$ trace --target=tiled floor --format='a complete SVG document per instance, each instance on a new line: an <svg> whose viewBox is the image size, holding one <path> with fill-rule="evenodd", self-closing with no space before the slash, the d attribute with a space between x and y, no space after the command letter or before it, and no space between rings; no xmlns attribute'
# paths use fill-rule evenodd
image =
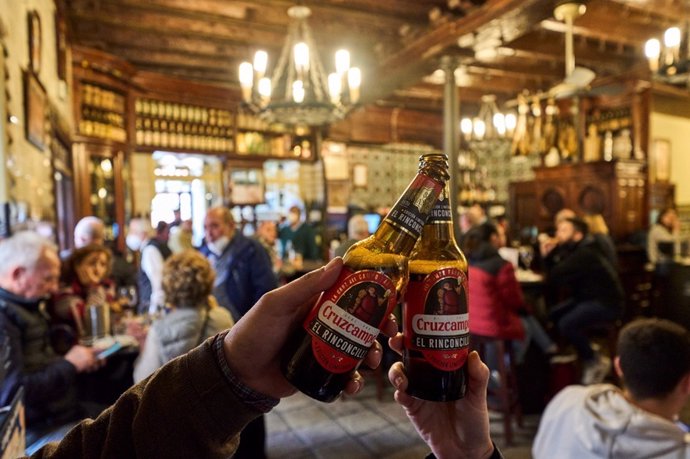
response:
<svg viewBox="0 0 690 459"><path fill-rule="evenodd" d="M306 458L355 459L383 458L388 459L422 459L430 452L417 434L402 410L393 399L393 389L389 387L384 394L384 401L377 402L374 385L370 381L363 392L356 397L325 404L315 401L300 393L282 401L266 418L267 426L267 447L269 458L274 459ZM502 425L498 417L492 415L491 429L494 442L500 447L506 459L516 459L531 458L529 452L538 421L536 417L525 417L523 428L517 429L513 448L503 447Z"/></svg>

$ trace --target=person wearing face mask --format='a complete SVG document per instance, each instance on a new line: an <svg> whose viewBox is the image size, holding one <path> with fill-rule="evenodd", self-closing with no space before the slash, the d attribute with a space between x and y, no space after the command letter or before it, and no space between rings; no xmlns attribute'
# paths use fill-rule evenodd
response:
<svg viewBox="0 0 690 459"><path fill-rule="evenodd" d="M587 224L579 218L567 218L558 223L556 235L558 245L546 253L545 263L547 288L567 291L569 296L551 309L549 316L556 325L561 335L573 344L583 365L582 383L586 385L601 382L610 370L611 361L607 357L595 354L586 332L589 327L615 322L622 312L624 297L622 286L615 269L596 246L587 238L588 230Z"/></svg>
<svg viewBox="0 0 690 459"><path fill-rule="evenodd" d="M229 310L235 322L239 321L264 294L278 286L269 255L259 241L246 237L236 230L235 222L230 211L223 207L213 207L207 211L204 222L205 242L199 249L215 269L216 275L212 293L219 305ZM233 457L237 459L254 458L260 459L265 458L265 418L261 416L249 423L242 433L240 439L240 446Z"/></svg>
<svg viewBox="0 0 690 459"><path fill-rule="evenodd" d="M320 254L319 248L316 243L316 236L313 229L306 222L302 221L300 208L297 206L292 206L289 211L286 224L282 226L279 232L279 236L283 250L283 259L287 259L289 250L287 249L289 241L296 255L303 260L319 260L322 258Z"/></svg>

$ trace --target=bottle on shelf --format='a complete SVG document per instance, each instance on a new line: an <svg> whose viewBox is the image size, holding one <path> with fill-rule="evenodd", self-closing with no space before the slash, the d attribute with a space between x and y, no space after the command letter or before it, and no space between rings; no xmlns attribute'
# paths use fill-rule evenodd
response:
<svg viewBox="0 0 690 459"><path fill-rule="evenodd" d="M282 363L283 374L298 389L315 399L328 402L338 397L378 336L381 326L395 306L399 295L404 291L408 278L408 259L421 233L426 220L449 177L446 155L428 154L422 156L418 173L372 236L353 245L346 253L343 259L344 266L336 283L323 293L301 327L294 334L286 347Z"/></svg>

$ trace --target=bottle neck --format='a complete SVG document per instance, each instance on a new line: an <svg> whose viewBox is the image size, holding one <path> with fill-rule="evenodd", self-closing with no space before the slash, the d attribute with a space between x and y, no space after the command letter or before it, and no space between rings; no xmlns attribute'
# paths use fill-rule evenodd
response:
<svg viewBox="0 0 690 459"><path fill-rule="evenodd" d="M436 202L423 228L422 233L421 243L423 246L426 242L435 244L442 243L451 243L455 244L454 227L449 197L449 187L446 183L439 199Z"/></svg>

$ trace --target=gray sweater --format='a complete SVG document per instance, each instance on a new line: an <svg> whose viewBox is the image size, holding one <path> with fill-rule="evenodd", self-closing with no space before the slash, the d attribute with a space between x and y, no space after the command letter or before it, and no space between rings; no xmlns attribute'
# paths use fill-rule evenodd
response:
<svg viewBox="0 0 690 459"><path fill-rule="evenodd" d="M153 323L147 335L145 344L141 354L135 365L134 372L134 381L138 382L146 378L167 362L187 352L200 344L203 340L231 327L234 324L230 314L225 308L217 307L208 309L203 308L185 308L175 309L160 319ZM204 325L208 313L208 322Z"/></svg>

